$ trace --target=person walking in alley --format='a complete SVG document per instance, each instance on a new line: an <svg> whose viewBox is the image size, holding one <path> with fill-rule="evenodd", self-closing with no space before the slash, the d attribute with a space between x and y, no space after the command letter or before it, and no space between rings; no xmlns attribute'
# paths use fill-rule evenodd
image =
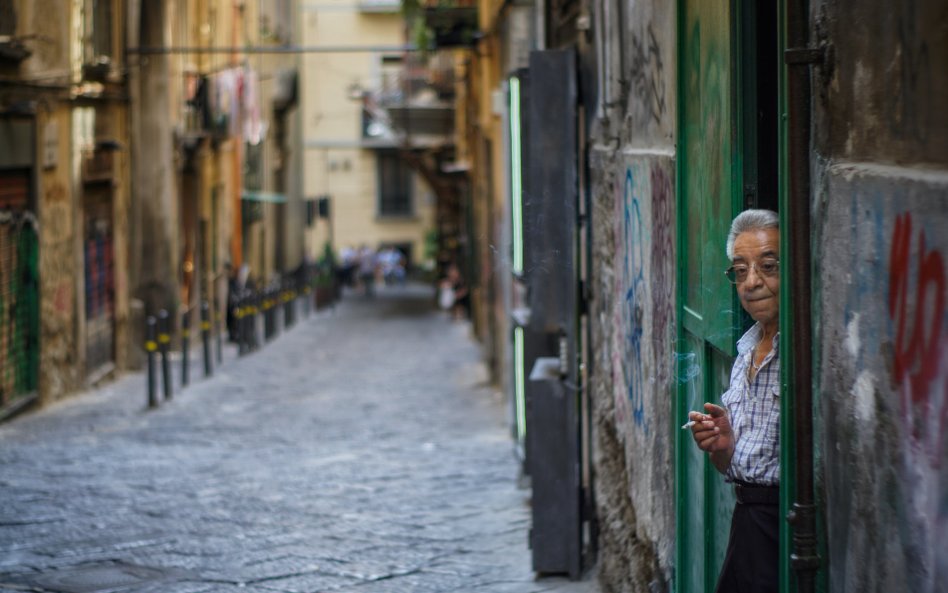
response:
<svg viewBox="0 0 948 593"><path fill-rule="evenodd" d="M456 320L462 319L469 315L470 299L468 288L461 275L459 267L455 263L451 263L448 267L445 276L439 284L439 305L446 310L450 310L452 318ZM446 299L446 295L451 295Z"/></svg>
<svg viewBox="0 0 948 593"><path fill-rule="evenodd" d="M732 368L729 387L722 397L723 406L705 402L704 413L691 411L688 424L698 448L707 452L714 467L735 484L736 501L725 558L716 588L717 593L770 593L778 590L779 530L779 375L779 234L777 213L767 210L746 210L733 220L727 240L727 255L732 264L726 271L727 277L735 286L742 306L756 323L737 342L737 357Z"/></svg>
<svg viewBox="0 0 948 593"><path fill-rule="evenodd" d="M358 254L358 277L359 285L362 289L364 295L370 298L374 296L374 290L377 268L377 259L376 252L364 243L360 248Z"/></svg>

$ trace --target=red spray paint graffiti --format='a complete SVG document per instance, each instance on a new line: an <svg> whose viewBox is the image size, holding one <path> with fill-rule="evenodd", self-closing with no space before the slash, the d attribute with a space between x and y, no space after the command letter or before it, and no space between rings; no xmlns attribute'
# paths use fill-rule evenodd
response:
<svg viewBox="0 0 948 593"><path fill-rule="evenodd" d="M918 403L928 392L928 385L933 380L938 369L939 357L938 347L945 304L945 276L943 259L938 251L926 251L925 236L924 232L919 233L919 255L915 309L912 329L910 334L905 330L909 315L908 287L910 279L910 261L911 213L905 213L897 218L892 243L890 265L889 315L897 325L894 358L894 370L896 381L901 384L906 377L910 380L913 402ZM930 309L931 315L925 315Z"/></svg>
<svg viewBox="0 0 948 593"><path fill-rule="evenodd" d="M948 369L941 368L943 343L941 338L944 322L946 281L944 259L939 251L927 249L924 230L918 233L918 254L915 289L911 299L909 295L913 269L911 259L912 215L907 212L897 217L893 234L890 255L888 308L889 316L895 325L895 338L893 356L893 375L903 397L903 417L910 422L912 438L922 440L937 466L939 456L941 427L948 419L948 383L939 375L948 373ZM908 407L924 408L924 412L916 416ZM935 418L937 422L934 427L924 418Z"/></svg>

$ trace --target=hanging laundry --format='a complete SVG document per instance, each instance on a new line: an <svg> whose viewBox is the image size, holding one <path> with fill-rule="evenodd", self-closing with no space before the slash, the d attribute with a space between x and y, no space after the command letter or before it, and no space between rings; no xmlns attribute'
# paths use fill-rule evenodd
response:
<svg viewBox="0 0 948 593"><path fill-rule="evenodd" d="M243 73L243 91L242 96L243 118L243 136L245 141L252 145L258 145L264 138L267 131L267 122L261 117L260 100L260 86L258 73L249 67Z"/></svg>

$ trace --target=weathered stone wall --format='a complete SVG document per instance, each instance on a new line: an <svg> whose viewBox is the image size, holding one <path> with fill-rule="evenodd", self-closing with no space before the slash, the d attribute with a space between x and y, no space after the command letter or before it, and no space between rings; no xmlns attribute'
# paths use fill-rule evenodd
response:
<svg viewBox="0 0 948 593"><path fill-rule="evenodd" d="M77 239L78 199L73 187L70 145L72 123L71 110L68 105L62 105L37 115L38 130L44 130L52 123L60 133L56 154L56 167L39 169L37 194L37 211L40 224L39 240L40 306L40 369L39 392L42 402L50 402L75 389L79 381L77 326L77 292L80 288L81 261L76 252Z"/></svg>
<svg viewBox="0 0 948 593"><path fill-rule="evenodd" d="M669 428L674 398L675 258L675 224L674 161L667 155L598 150L594 158L596 175L594 211L594 350L597 354L593 387L596 434L597 496L602 536L601 570L605 581L622 585L617 590L648 590L657 585L661 591L668 587L673 569L674 536L673 443Z"/></svg>
<svg viewBox="0 0 948 593"><path fill-rule="evenodd" d="M907 0L896 4L877 1L867 3L854 0L824 1L812 7L815 22L813 38L817 41L828 41L832 47L831 69L817 70L817 96L825 108L818 113L816 131L821 152L845 159L897 163L948 163L948 110L944 109L948 95L948 76L945 71L948 60L948 10L940 0Z"/></svg>
<svg viewBox="0 0 948 593"><path fill-rule="evenodd" d="M819 166L814 181L814 272L816 276L815 380L818 458L817 489L825 514L829 591L941 591L948 579L948 444L943 432L948 416L948 119L944 107L948 102L948 15L943 1L912 0L896 4L823 3L814 9L815 28L833 47L831 67L815 70L815 150Z"/></svg>
<svg viewBox="0 0 948 593"><path fill-rule="evenodd" d="M591 127L593 146L590 157L593 245L591 279L593 302L591 311L593 364L592 385L597 512L600 526L599 574L608 591L669 591L674 567L674 489L673 442L670 428L674 397L675 268L674 49L674 8L660 3L600 2L595 3L596 48L599 70L597 115Z"/></svg>
<svg viewBox="0 0 948 593"><path fill-rule="evenodd" d="M41 97L36 103L36 143L34 157L36 172L35 202L39 225L40 325L39 393L41 402L48 403L75 389L80 378L78 365L77 300L81 270L75 247L78 236L78 198L74 185L71 146L73 133L71 109L64 97L53 89L42 91L36 89L34 99ZM27 43L33 54L21 64L16 74L26 79L39 79L61 84L69 81L71 20L69 3L58 0L40 0L34 2L16 1L18 34L38 39ZM44 157L47 134L55 147L51 146L53 158L50 162ZM48 18L52 14L58 14L63 18Z"/></svg>
<svg viewBox="0 0 948 593"><path fill-rule="evenodd" d="M818 247L819 315L818 347L819 441L823 454L820 490L826 510L830 591L935 591L948 580L948 441L943 432L948 416L948 216L948 172L925 172L896 167L838 164L826 170L819 192L822 226Z"/></svg>

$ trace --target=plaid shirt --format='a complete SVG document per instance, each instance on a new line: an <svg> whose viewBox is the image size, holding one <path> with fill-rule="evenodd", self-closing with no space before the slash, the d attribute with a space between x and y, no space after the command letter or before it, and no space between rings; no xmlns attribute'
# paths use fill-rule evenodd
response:
<svg viewBox="0 0 948 593"><path fill-rule="evenodd" d="M738 355L732 368L729 389L722 395L722 401L727 411L735 436L735 451L726 474L729 481L736 480L763 485L779 485L780 389L779 353L778 349L779 333L774 337L772 350L765 358L753 381L749 381L749 371L752 363L755 346L760 342L763 331L761 325L757 323L742 336L737 345Z"/></svg>

